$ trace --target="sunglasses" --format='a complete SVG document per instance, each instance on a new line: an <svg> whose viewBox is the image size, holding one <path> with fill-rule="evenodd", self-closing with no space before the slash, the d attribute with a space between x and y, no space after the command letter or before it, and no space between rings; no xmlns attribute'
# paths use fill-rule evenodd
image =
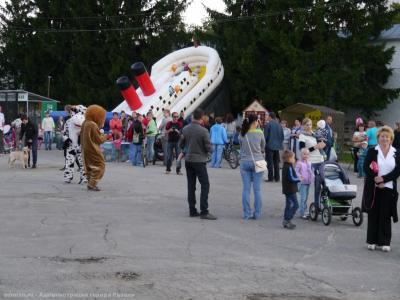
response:
<svg viewBox="0 0 400 300"><path fill-rule="evenodd" d="M173 116L174 119L180 118L177 116Z"/></svg>

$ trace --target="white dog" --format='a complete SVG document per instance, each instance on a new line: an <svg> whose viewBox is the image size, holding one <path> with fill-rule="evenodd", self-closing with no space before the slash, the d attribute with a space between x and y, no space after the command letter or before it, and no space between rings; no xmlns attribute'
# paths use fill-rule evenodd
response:
<svg viewBox="0 0 400 300"><path fill-rule="evenodd" d="M26 169L28 165L29 149L28 147L25 147L21 150L23 151L16 151L10 152L9 159L8 163L10 168L13 167L14 167L15 163L17 160L21 162L22 166L22 167Z"/></svg>

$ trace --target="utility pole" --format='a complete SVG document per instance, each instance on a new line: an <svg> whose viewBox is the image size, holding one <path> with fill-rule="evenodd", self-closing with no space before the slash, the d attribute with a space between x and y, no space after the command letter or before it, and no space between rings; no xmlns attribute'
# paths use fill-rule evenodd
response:
<svg viewBox="0 0 400 300"><path fill-rule="evenodd" d="M50 95L50 88L51 78L52 78L49 74L48 79L48 91L47 96L49 99Z"/></svg>

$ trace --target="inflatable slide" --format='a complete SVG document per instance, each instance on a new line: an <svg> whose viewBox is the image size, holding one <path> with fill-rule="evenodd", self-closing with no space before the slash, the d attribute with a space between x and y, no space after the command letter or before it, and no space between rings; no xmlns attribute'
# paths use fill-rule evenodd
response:
<svg viewBox="0 0 400 300"><path fill-rule="evenodd" d="M200 107L221 83L224 75L224 69L220 58L216 50L212 48L204 46L186 48L173 52L161 59L152 66L150 77L143 63L136 63L131 66L134 77L139 86L137 90L134 89L128 77L121 77L117 80L117 84L125 100L112 111L115 112L121 112L122 110L129 114L134 111L145 115L151 109L158 123L160 123L163 116L164 109L169 109L173 112L185 112L185 115L190 115L196 108Z"/></svg>

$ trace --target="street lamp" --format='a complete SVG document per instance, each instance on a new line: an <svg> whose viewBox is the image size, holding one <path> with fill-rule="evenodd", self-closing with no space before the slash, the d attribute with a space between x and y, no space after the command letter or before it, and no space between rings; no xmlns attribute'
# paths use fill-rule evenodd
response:
<svg viewBox="0 0 400 300"><path fill-rule="evenodd" d="M49 74L48 79L48 91L47 96L49 99L50 95L50 88L51 78L52 78Z"/></svg>

